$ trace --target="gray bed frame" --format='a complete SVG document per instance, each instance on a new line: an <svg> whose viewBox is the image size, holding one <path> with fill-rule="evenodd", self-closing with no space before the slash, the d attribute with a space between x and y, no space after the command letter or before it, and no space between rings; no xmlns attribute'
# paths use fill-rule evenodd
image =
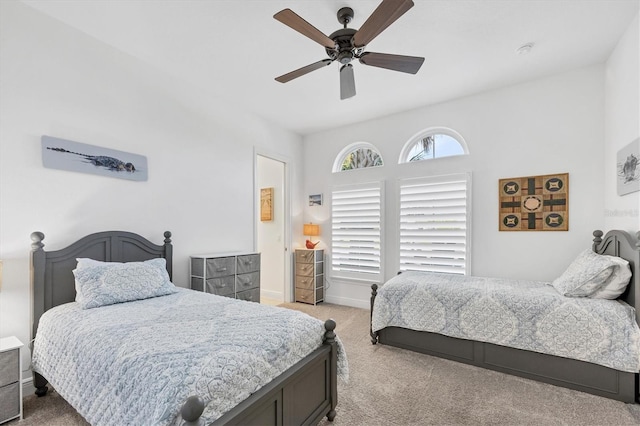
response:
<svg viewBox="0 0 640 426"><path fill-rule="evenodd" d="M370 327L371 344L381 343L506 373L630 403L639 402L639 374L620 371L591 363L476 341L454 338L435 333L416 331L398 327L388 327L374 333ZM610 231L602 238L603 232L598 230L593 232L594 237L592 248L595 253L617 256L628 260L632 271L631 281L626 291L619 298L636 309L636 320L640 325L640 230L634 238L624 231ZM371 314L373 311L378 285L372 284Z"/></svg>
<svg viewBox="0 0 640 426"><path fill-rule="evenodd" d="M252 424L269 425L295 424L304 425L317 424L325 415L330 422L335 418L337 401L337 347L334 330L337 324L332 320L326 320L325 326L324 344L214 422L213 425L248 425ZM47 309L75 300L75 281L72 271L76 266L76 258L81 257L112 262L142 261L161 257L166 259L167 271L172 277L172 258L173 250L170 231L164 233L164 244L157 245L137 234L121 231L108 231L88 235L67 247L56 251L44 251L44 233L38 232L31 233L31 278L33 294L33 309L32 340L36 335L40 318ZM201 415L206 405L199 396L191 396L182 404L181 413L185 425L203 425ZM38 397L47 394L47 379L34 372L34 384Z"/></svg>

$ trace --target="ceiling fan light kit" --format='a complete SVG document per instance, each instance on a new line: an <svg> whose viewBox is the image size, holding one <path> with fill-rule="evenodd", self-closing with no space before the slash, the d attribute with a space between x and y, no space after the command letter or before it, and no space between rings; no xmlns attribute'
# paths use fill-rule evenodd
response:
<svg viewBox="0 0 640 426"><path fill-rule="evenodd" d="M411 8L414 4L412 0L383 0L361 27L357 30L346 27L354 18L354 10L348 7L341 8L337 13L337 19L344 27L327 36L298 15L289 9L285 9L275 14L274 18L279 21L325 47L329 59L324 59L275 78L277 82L285 83L313 71L324 67L336 61L342 65L340 69L340 87L341 99L345 99L355 96L355 81L352 61L358 59L361 64L407 73L414 74L418 72L424 61L424 57L418 57L370 52L365 52L366 45Z"/></svg>

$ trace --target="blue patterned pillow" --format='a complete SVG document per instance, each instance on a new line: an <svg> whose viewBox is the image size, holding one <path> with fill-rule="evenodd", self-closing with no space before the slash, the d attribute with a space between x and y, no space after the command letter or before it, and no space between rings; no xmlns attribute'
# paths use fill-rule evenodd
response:
<svg viewBox="0 0 640 426"><path fill-rule="evenodd" d="M97 263L76 268L73 272L76 279L76 301L85 309L171 294L177 291L174 285L170 280L166 268L166 261L163 257L142 262L116 263Z"/></svg>
<svg viewBox="0 0 640 426"><path fill-rule="evenodd" d="M552 282L552 286L561 294L568 297L588 297L603 287L612 274L614 270L618 265L607 256L600 255L588 249L578 255L578 256L561 276Z"/></svg>

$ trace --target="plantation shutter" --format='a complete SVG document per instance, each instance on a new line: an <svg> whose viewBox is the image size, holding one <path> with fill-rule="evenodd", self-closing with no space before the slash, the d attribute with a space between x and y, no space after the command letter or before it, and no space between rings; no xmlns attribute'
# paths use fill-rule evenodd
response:
<svg viewBox="0 0 640 426"><path fill-rule="evenodd" d="M402 272L407 270L466 274L468 267L470 190L470 178L468 174L458 174L430 178L400 180L400 210L399 214L400 228L400 239L399 267Z"/></svg>
<svg viewBox="0 0 640 426"><path fill-rule="evenodd" d="M380 281L382 276L381 269L381 219L382 188L380 182L354 185L335 188L332 192L332 231L331 256L332 275L339 277Z"/></svg>

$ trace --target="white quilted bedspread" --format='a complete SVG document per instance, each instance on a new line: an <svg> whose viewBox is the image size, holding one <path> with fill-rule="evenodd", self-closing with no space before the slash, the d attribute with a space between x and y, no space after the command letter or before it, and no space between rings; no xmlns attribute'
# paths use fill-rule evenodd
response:
<svg viewBox="0 0 640 426"><path fill-rule="evenodd" d="M170 425L179 423L179 409L189 395L200 395L208 404L202 417L208 422L213 421L320 346L323 340L324 322L300 312L181 289L175 294L143 300L84 310L75 302L59 306L46 312L40 321L33 352L33 369L43 375L60 394L92 425ZM338 341L338 373L345 379L349 372L342 344Z"/></svg>
<svg viewBox="0 0 640 426"><path fill-rule="evenodd" d="M406 272L391 279L381 287L375 300L372 322L373 332L391 326L437 333L452 337L485 342L585 361L610 367L621 371L636 372L640 371L640 330L635 319L635 310L623 302L611 300L563 297L549 283L541 282L414 272Z"/></svg>

